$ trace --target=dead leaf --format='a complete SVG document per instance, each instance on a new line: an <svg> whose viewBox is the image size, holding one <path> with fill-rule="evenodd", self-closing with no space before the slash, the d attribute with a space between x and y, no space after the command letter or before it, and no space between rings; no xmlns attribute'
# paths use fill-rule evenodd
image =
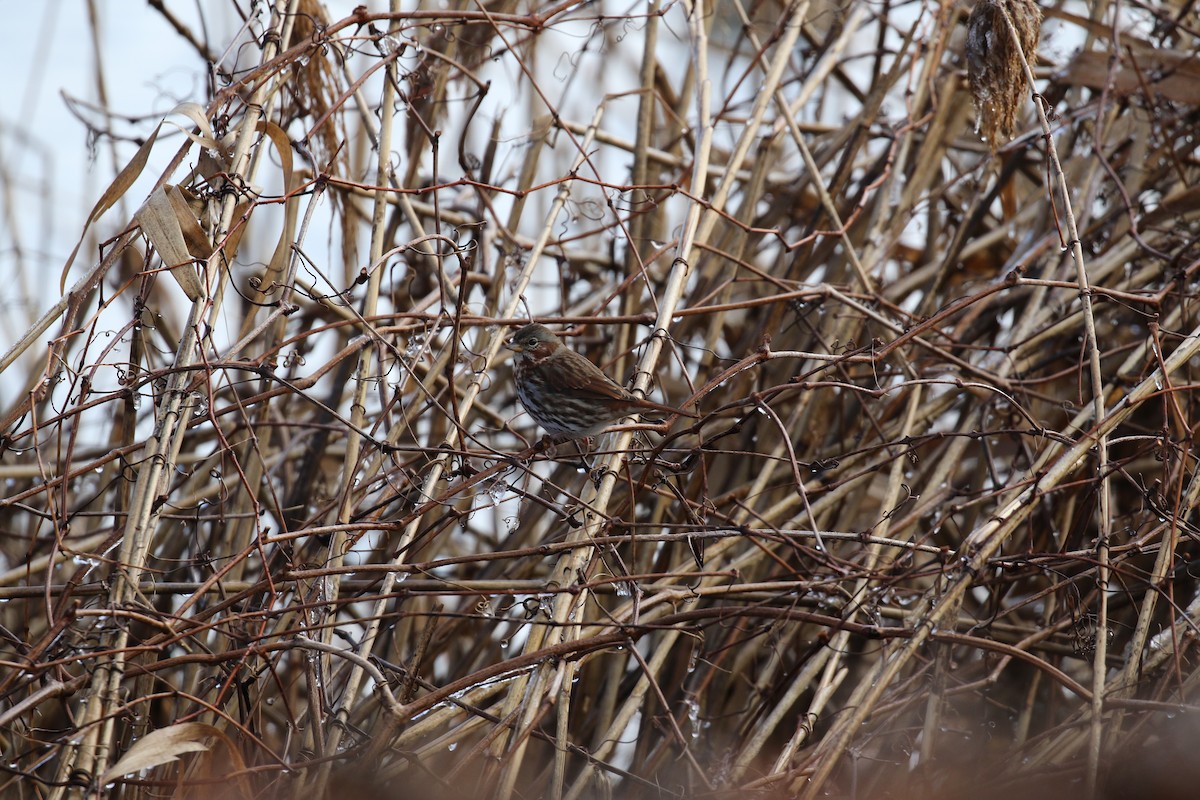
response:
<svg viewBox="0 0 1200 800"><path fill-rule="evenodd" d="M121 197L125 194L140 175L146 164L150 152L161 128L161 122L137 151L131 160L120 172L99 199L85 221L80 238L67 260L60 277L60 293L65 293L67 275L90 226Z"/></svg>
<svg viewBox="0 0 1200 800"><path fill-rule="evenodd" d="M178 186L167 186L167 195L181 228L184 240L192 257L199 260L207 261L211 256L213 248L211 241L199 223L195 206Z"/></svg>
<svg viewBox="0 0 1200 800"><path fill-rule="evenodd" d="M100 782L104 784L126 775L175 761L184 753L208 751L210 747L206 740L213 738L225 738L216 728L203 723L182 723L153 731L135 743L118 762L108 769Z"/></svg>
<svg viewBox="0 0 1200 800"><path fill-rule="evenodd" d="M205 114L203 107L193 102L184 102L176 106L170 113L186 116L193 121L202 133L197 135L173 122L171 124L179 128L188 138L206 148L219 152L222 148Z"/></svg>
<svg viewBox="0 0 1200 800"><path fill-rule="evenodd" d="M287 195L283 228L270 262L261 278L261 284L264 292L270 292L275 285L283 279L291 253L299 207L299 197L293 193L296 181L293 169L293 160L292 145L285 131L276 124L269 121L260 121L257 129L267 135L271 140L279 154L284 180L284 188Z"/></svg>
<svg viewBox="0 0 1200 800"><path fill-rule="evenodd" d="M204 288L193 266L193 258L206 258L209 253L195 253L189 247L188 238L193 239L192 243L206 250L212 250L179 189L168 184L155 190L135 215L135 219L189 299L194 302L203 296Z"/></svg>

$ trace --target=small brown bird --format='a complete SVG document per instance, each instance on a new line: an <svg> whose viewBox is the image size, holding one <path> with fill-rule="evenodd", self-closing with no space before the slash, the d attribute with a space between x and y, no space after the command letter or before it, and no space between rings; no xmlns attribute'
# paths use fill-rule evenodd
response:
<svg viewBox="0 0 1200 800"><path fill-rule="evenodd" d="M516 354L514 369L518 398L526 410L547 433L554 437L578 438L596 435L615 422L642 410L693 417L698 415L640 398L619 385L585 357L567 347L555 334L539 323L522 327L505 345Z"/></svg>

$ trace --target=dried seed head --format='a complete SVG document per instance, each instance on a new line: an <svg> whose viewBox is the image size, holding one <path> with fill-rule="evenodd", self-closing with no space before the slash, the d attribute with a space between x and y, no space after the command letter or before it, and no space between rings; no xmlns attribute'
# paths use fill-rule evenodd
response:
<svg viewBox="0 0 1200 800"><path fill-rule="evenodd" d="M1033 66L1040 35L1041 11L1033 0L979 0L969 17L966 47L968 77L977 114L976 130L981 132L993 150L1012 138L1019 109L1029 88L1022 62L1005 18L1005 10L1011 19L1027 61Z"/></svg>

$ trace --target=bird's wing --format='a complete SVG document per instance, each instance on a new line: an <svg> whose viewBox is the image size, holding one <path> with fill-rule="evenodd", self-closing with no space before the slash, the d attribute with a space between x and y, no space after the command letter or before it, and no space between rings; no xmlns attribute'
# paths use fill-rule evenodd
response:
<svg viewBox="0 0 1200 800"><path fill-rule="evenodd" d="M611 379L585 357L573 352L564 353L564 359L546 362L545 366L554 369L553 382L573 390L577 395L591 397L597 401L614 400L627 400L631 397L626 390Z"/></svg>

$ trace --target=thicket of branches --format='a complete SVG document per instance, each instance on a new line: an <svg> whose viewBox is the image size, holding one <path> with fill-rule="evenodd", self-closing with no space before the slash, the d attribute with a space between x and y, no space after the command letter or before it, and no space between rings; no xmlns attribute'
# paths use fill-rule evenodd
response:
<svg viewBox="0 0 1200 800"><path fill-rule="evenodd" d="M3 796L240 797L423 796L511 798L916 797L1000 794L1182 797L1194 787L1198 660L1196 373L1200 368L1196 290L1200 253L1200 21L1190 3L1045 4L1040 61L1034 58L1038 10L1027 0L989 1L967 33L972 4L913 2L434 3L332 16L313 0L230 2L220 13L246 25L195 24L166 2L127 13L163 15L211 78L210 94L139 130L139 148L92 213L103 246L84 245L64 271L66 291L4 356L4 380L25 385L2 415L0 704ZM504 337L536 317L619 380L702 415L662 430L626 425L583 446L530 447L541 434L517 403ZM86 117L103 143L129 130L99 108ZM114 217L136 177L138 213Z"/></svg>

